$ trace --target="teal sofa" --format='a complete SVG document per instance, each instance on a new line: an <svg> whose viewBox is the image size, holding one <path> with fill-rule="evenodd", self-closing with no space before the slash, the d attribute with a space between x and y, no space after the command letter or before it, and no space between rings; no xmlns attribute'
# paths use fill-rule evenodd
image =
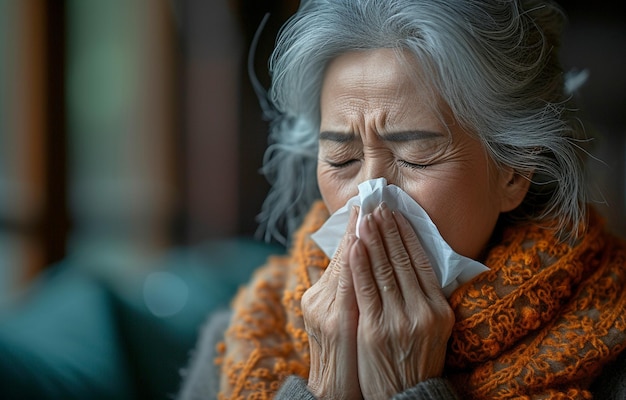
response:
<svg viewBox="0 0 626 400"><path fill-rule="evenodd" d="M111 279L92 271L105 270L106 266L92 267L71 257L49 268L17 299L0 308L0 399L172 399L180 388L180 370L186 366L201 326L213 310L227 306L239 286L248 280L253 270L264 262L269 255L284 253L284 248L245 238L213 241L198 246L169 250L152 268L141 273L134 272L122 281Z"/></svg>

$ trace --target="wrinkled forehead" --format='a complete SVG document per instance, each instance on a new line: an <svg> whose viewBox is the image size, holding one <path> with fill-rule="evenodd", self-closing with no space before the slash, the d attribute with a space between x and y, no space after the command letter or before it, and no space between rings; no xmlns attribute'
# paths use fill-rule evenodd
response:
<svg viewBox="0 0 626 400"><path fill-rule="evenodd" d="M408 51L386 48L379 49L362 50L345 53L332 60L327 67L323 81L320 100L322 118L343 112L367 113L374 110L399 114L412 113L418 110L423 111L427 110L442 117L446 114L450 118L449 111L424 72L422 66Z"/></svg>

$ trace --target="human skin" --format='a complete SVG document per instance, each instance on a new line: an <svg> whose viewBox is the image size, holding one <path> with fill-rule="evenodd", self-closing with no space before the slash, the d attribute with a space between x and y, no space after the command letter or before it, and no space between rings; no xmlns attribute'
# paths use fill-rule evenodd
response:
<svg viewBox="0 0 626 400"><path fill-rule="evenodd" d="M499 215L518 206L528 189L528 180L508 168L495 166L481 143L456 122L447 106L427 83L419 81L422 71L418 62L406 53L400 58L392 49L375 49L348 53L335 58L327 68L320 98L321 118L317 175L322 198L332 214L358 192L358 184L369 179L383 177L404 190L426 210L443 237L456 252L471 258L479 259L493 231ZM403 216L390 210L383 204L368 216L359 228L360 238L355 238L355 220L353 216L338 251L324 274L305 294L302 300L302 309L311 347L310 390L320 398L354 398L379 399L388 398L428 378L440 376L443 371L447 341L451 333L454 316L414 232Z"/></svg>

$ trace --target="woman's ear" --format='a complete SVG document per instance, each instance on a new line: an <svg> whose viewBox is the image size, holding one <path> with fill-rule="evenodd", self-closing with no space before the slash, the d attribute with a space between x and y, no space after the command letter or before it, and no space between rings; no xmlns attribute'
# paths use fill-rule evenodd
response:
<svg viewBox="0 0 626 400"><path fill-rule="evenodd" d="M500 212L507 212L511 211L520 205L524 199L528 191L531 182L532 172L525 174L520 173L509 167L503 167L500 172L501 174L499 183L501 196L500 201Z"/></svg>

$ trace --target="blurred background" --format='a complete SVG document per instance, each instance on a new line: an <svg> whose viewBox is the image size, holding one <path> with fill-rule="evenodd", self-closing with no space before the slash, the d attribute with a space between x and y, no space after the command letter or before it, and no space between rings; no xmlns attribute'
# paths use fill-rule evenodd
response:
<svg viewBox="0 0 626 400"><path fill-rule="evenodd" d="M5 331L0 318L0 383L2 379L2 356L31 373L49 393L77 394L64 380L68 373L46 380L40 362L54 358L44 352L61 345L52 341L34 347L35 335L1 349L3 338L40 326L39 336L62 318L94 318L113 309L113 316L103 326L113 325L110 338L100 329L90 349L120 353L116 362L105 363L100 355L92 380L116 368L126 373L116 396L97 385L81 388L93 399L98 389L104 398L140 397L156 398L176 390L179 375L201 320L208 311L206 296L222 297L211 306L224 304L240 282L269 253L284 250L278 246L258 244L253 237L260 207L269 186L259 172L267 139L267 128L248 78L247 58L251 40L266 12L271 15L261 35L254 64L260 83L268 87L267 62L278 28L298 7L298 0L0 0L0 304L5 308ZM594 142L590 173L594 199L613 230L626 236L626 69L624 7L570 0L561 2L569 17L561 57L567 70L587 70L590 77L578 96L590 132L598 137ZM106 307L71 311L66 304L80 302L80 283L104 292ZM178 347L169 362L153 355L166 346ZM85 382L84 364L91 360L82 359L71 368ZM66 286L59 277L69 269L78 283ZM41 295L56 283L62 295ZM214 284L216 277L229 282L229 290ZM174 333L167 340L158 336L168 329ZM48 335L66 333L70 323ZM153 347L142 348L137 355L137 348L152 340ZM243 265L237 275L231 271L236 263ZM93 323L82 332L89 336ZM44 301L51 309L37 307Z"/></svg>
<svg viewBox="0 0 626 400"><path fill-rule="evenodd" d="M211 238L253 234L256 228L255 219L268 186L258 172L266 142L266 129L248 80L245 65L250 41L265 12L272 15L262 37L257 59L259 79L267 84L266 62L278 26L297 8L296 0L237 1L233 0L0 0L0 255L0 280L5 290L28 279L71 252L87 250L91 255L156 252L170 245L195 243Z"/></svg>

